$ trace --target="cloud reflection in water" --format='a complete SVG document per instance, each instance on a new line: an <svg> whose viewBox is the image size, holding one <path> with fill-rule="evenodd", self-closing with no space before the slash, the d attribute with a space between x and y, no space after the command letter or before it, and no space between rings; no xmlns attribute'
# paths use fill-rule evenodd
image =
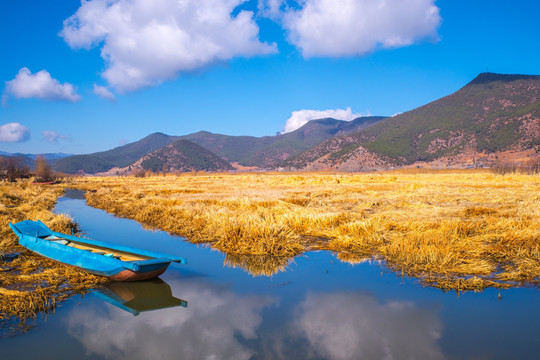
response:
<svg viewBox="0 0 540 360"><path fill-rule="evenodd" d="M237 338L250 339L256 338L256 331L262 320L260 313L263 308L276 302L268 296L234 294L229 289L202 282L187 281L169 282L173 289L180 289L182 298L189 300L189 307L167 309L141 314L135 318L129 313L110 306L104 312L102 307L95 306L74 311L69 318L68 323L69 334L79 340L89 352L111 359L250 359L254 352L241 344Z"/></svg>
<svg viewBox="0 0 540 360"><path fill-rule="evenodd" d="M112 359L170 359L175 358L198 359L250 359L254 358L275 359L303 358L310 359L444 359L438 344L442 327L435 309L421 309L411 302L395 301L381 303L371 294L356 292L318 293L308 293L302 301L287 309L283 306L268 308L279 303L268 295L240 294L214 284L191 279L170 283L172 288L179 290L182 294L176 294L189 301L189 307L160 310L134 317L130 314L112 307L103 308L95 306L73 312L69 320L69 333L80 341L88 352Z"/></svg>
<svg viewBox="0 0 540 360"><path fill-rule="evenodd" d="M297 306L291 330L295 334L306 339L309 347L307 358L346 359L442 359L443 356L437 342L441 335L442 326L433 310L420 309L410 302L396 301L381 303L371 294L349 292L320 294L308 293L304 301Z"/></svg>

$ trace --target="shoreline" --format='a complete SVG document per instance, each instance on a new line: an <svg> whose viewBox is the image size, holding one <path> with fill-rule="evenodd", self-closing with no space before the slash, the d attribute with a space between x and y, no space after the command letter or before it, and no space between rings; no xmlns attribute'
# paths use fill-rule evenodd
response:
<svg viewBox="0 0 540 360"><path fill-rule="evenodd" d="M76 227L72 219L62 214L55 214L51 211L55 205L58 197L63 194L63 188L59 186L43 186L31 184L31 180L12 183L0 182L0 196L2 207L0 207L0 251L4 254L17 254L9 261L0 261L0 323L17 322L23 325L27 319L35 318L40 314L54 311L57 305L75 294L81 294L86 292L97 284L104 283L102 279L75 268L64 265L36 254L18 244L17 237L8 226L8 222L16 222L28 219L33 220L39 219L56 231L67 233Z"/></svg>
<svg viewBox="0 0 540 360"><path fill-rule="evenodd" d="M390 270L417 278L422 285L457 291L478 290L491 287L535 286L540 276L540 177L533 175L498 175L478 171L440 172L423 172L350 174L345 173L189 174L147 177L76 178L72 186L87 191L87 200L90 205L118 216L135 220L147 227L182 236L192 243L204 243L226 254L231 265L252 268L253 275L269 275L283 270L292 258L310 250L326 250L335 252L345 261L356 263L372 259L382 260Z"/></svg>

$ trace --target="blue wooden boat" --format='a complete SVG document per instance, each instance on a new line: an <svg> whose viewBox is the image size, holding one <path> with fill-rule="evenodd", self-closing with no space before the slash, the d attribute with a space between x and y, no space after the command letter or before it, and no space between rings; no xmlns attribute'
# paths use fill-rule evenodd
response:
<svg viewBox="0 0 540 360"><path fill-rule="evenodd" d="M184 258L98 241L52 231L40 221L26 220L15 224L9 223L11 228L19 238L19 244L43 256L62 263L78 267L94 274L104 276L119 281L135 281L151 279L157 277L167 269L171 262L186 263Z"/></svg>

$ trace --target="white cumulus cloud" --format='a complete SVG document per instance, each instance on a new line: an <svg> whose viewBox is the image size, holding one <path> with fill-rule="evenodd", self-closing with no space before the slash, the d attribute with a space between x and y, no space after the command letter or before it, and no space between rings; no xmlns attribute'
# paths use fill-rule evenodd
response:
<svg viewBox="0 0 540 360"><path fill-rule="evenodd" d="M265 17L272 19L278 20L282 17L283 13L288 7L285 0L258 0L258 7L259 15Z"/></svg>
<svg viewBox="0 0 540 360"><path fill-rule="evenodd" d="M61 83L57 80L51 77L50 73L46 70L42 70L36 73L32 74L28 68L22 67L14 79L6 82L3 99L4 103L9 95L18 98L37 98L49 100L64 100L74 102L78 101L82 98L77 94L75 89L72 84L66 83Z"/></svg>
<svg viewBox="0 0 540 360"><path fill-rule="evenodd" d="M435 0L300 0L300 9L289 8L283 16L283 24L289 33L289 41L299 48L305 57L314 57L325 56L336 57L361 55L371 52L379 47L390 48L410 45L418 40L427 38L438 39L437 29L441 21L438 7L434 5Z"/></svg>
<svg viewBox="0 0 540 360"><path fill-rule="evenodd" d="M55 143L59 141L57 140L72 140L71 136L61 134L56 132L52 130L45 130L41 132L43 136L49 143Z"/></svg>
<svg viewBox="0 0 540 360"><path fill-rule="evenodd" d="M246 57L277 52L276 45L259 42L259 30L252 12L242 10L233 16L234 10L246 0L89 0L84 2L74 15L64 21L64 27L60 34L72 48L90 48L94 46L101 46L101 55L105 61L106 69L102 75L114 89L120 92L132 91L176 78L179 73L195 71L217 62L222 62L237 57Z"/></svg>
<svg viewBox="0 0 540 360"><path fill-rule="evenodd" d="M305 110L293 111L291 117L287 121L284 127L283 133L287 133L295 130L301 127L311 120L327 118L333 118L339 120L350 121L364 115L356 113L353 113L350 107L345 108L347 109L321 110Z"/></svg>
<svg viewBox="0 0 540 360"><path fill-rule="evenodd" d="M107 100L111 102L116 102L116 99L114 95L110 90L103 86L101 86L94 84L93 87L93 91L94 93L102 98Z"/></svg>
<svg viewBox="0 0 540 360"><path fill-rule="evenodd" d="M22 142L26 141L30 139L30 132L28 128L24 126L19 123L8 123L0 126L0 142Z"/></svg>

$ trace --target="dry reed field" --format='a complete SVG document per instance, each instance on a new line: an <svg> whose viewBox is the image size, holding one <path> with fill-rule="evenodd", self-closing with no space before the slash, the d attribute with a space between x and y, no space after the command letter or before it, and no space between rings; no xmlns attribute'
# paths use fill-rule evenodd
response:
<svg viewBox="0 0 540 360"><path fill-rule="evenodd" d="M34 185L27 181L22 181L15 183L0 183L0 324L7 322L21 321L36 316L40 313L53 310L57 304L74 294L84 292L102 280L86 273L54 262L33 253L18 244L16 236L8 226L9 222L16 222L24 220L41 220L53 230L68 233L75 225L71 219L63 215L53 214L50 210L54 207L56 200L63 192L62 187L55 187ZM20 331L21 327L17 325L13 331Z"/></svg>
<svg viewBox="0 0 540 360"><path fill-rule="evenodd" d="M294 256L310 250L330 250L336 252L339 259L353 263L369 260L380 260L393 271L418 278L423 284L458 291L511 286L537 285L540 274L540 176L517 174L498 175L486 172L462 171L420 172L396 172L357 174L305 173L194 174L138 178L130 177L87 177L75 179L71 186L86 190L89 204L119 216L133 219L150 228L157 228L186 237L190 242L207 244L226 253L226 265L246 268L255 275L270 275L285 268Z"/></svg>

